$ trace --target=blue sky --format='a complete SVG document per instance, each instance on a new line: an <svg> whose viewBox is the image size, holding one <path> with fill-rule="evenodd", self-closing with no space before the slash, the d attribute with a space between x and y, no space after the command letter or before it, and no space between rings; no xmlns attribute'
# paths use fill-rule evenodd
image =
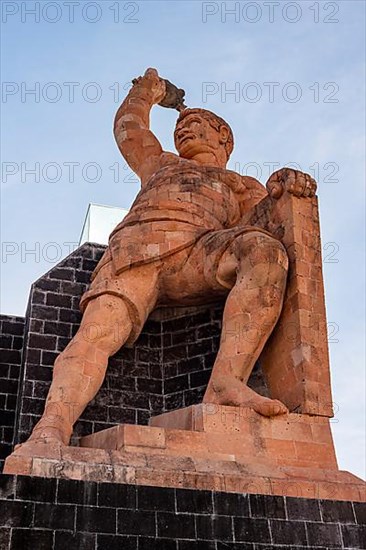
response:
<svg viewBox="0 0 366 550"><path fill-rule="evenodd" d="M318 2L271 2L226 2L174 1L106 2L81 2L75 7L74 22L70 22L69 7L63 1L44 11L45 2L40 2L39 22L25 10L35 8L36 2L2 2L2 77L2 257L1 312L24 315L30 283L52 266L52 258L62 258L79 238L85 213L90 202L129 208L140 186L127 169L112 136L112 119L132 79L151 65L164 77L185 88L187 105L210 108L231 123L235 136L235 149L228 167L258 177L264 184L271 168L295 163L318 179L328 320L332 324L333 340L330 344L334 402L338 412L332 423L340 467L365 476L364 284L364 87L365 5L364 1ZM152 115L152 127L166 149L174 151L172 133L177 113L156 106ZM36 176L26 171L36 167ZM35 88L36 96L25 92ZM75 178L69 177L73 165Z"/></svg>

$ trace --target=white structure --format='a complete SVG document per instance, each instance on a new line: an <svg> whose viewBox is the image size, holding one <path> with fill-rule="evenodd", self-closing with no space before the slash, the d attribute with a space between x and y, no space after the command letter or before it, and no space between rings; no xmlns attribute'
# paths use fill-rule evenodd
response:
<svg viewBox="0 0 366 550"><path fill-rule="evenodd" d="M92 242L105 245L108 244L108 237L112 231L128 212L128 210L121 208L94 204L90 203L87 212L79 242L79 246L86 242Z"/></svg>

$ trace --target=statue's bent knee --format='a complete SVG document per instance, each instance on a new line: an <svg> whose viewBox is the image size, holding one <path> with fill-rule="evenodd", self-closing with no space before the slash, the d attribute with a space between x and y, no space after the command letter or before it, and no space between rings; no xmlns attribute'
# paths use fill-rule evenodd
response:
<svg viewBox="0 0 366 550"><path fill-rule="evenodd" d="M120 345L123 341L127 339L132 329L132 321L128 306L122 298L108 294L104 294L95 298L88 303L84 313L83 320L80 329L80 335L86 344L92 344L97 345L103 349L104 347L109 351Z"/></svg>
<svg viewBox="0 0 366 550"><path fill-rule="evenodd" d="M253 231L253 232L240 235L235 239L225 252L220 260L217 270L217 278L229 288L232 288L237 280L238 272L246 273L253 268L262 264L282 268L283 278L286 278L288 267L288 258L286 250L282 243L269 235L260 232Z"/></svg>
<svg viewBox="0 0 366 550"><path fill-rule="evenodd" d="M253 267L259 264L267 264L280 265L286 272L288 268L288 258L286 250L283 244L278 240L268 235L258 232L254 232L251 234L243 235L238 238L236 244L236 253L240 260L247 260L250 264Z"/></svg>

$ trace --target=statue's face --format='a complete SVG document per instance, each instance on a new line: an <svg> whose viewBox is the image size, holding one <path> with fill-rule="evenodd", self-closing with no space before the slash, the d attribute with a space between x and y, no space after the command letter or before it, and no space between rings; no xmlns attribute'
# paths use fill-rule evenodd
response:
<svg viewBox="0 0 366 550"><path fill-rule="evenodd" d="M186 116L182 121L177 124L174 135L175 145L180 156L187 159L191 159L199 154L212 152L221 148L226 154L224 146L228 136L227 128L222 125L219 131L212 127L206 119L202 118L199 114L194 113Z"/></svg>

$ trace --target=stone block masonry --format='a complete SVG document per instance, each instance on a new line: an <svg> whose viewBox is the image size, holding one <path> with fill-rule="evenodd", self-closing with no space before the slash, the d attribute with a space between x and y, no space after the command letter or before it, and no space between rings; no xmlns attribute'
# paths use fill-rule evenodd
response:
<svg viewBox="0 0 366 550"><path fill-rule="evenodd" d="M359 502L322 500L229 492L149 486L145 484L106 483L41 477L2 475L0 479L0 550L94 550L122 548L126 550L248 550L289 549L365 548L365 505ZM133 348L124 348L111 359L103 388L76 425L74 439L122 423L147 425L151 416L200 403L216 354L221 327L222 304L195 311L170 312L150 319ZM81 318L78 307L80 296L87 287L92 272L105 247L86 243L33 284L26 318L2 316L0 400L2 404L2 459L8 455L12 447L15 421L20 433L19 441L24 441L41 414L51 378L53 361L78 328ZM267 390L258 366L251 377L251 385L265 395Z"/></svg>
<svg viewBox="0 0 366 550"><path fill-rule="evenodd" d="M353 549L366 547L366 505L359 503L315 500L261 495L234 494L219 492L86 482L63 479L53 479L3 475L0 480L0 550L92 550L227 550L255 550Z"/></svg>
<svg viewBox="0 0 366 550"><path fill-rule="evenodd" d="M24 318L15 316L5 315L0 315L0 471L2 468L4 460L11 452L14 438L14 426L15 422L17 398L19 387L24 328Z"/></svg>
<svg viewBox="0 0 366 550"><path fill-rule="evenodd" d="M174 310L174 316L169 315L169 310L163 315L152 317L146 324L136 344L131 348L123 348L110 360L106 378L101 389L93 401L88 406L75 426L73 442L79 437L110 427L118 423L147 424L151 415L199 403L203 396L216 355L220 335L223 304L208 306L195 312L184 310L180 313ZM79 299L87 288L93 271L106 247L88 243L79 248L35 282L31 288L26 319L26 326L21 374L21 384L16 417L17 443L26 440L42 412L52 376L52 368L57 355L64 349L79 327L81 316L79 309ZM251 380L252 387L265 394L266 390L259 368L255 368ZM13 352L19 361L19 352Z"/></svg>

